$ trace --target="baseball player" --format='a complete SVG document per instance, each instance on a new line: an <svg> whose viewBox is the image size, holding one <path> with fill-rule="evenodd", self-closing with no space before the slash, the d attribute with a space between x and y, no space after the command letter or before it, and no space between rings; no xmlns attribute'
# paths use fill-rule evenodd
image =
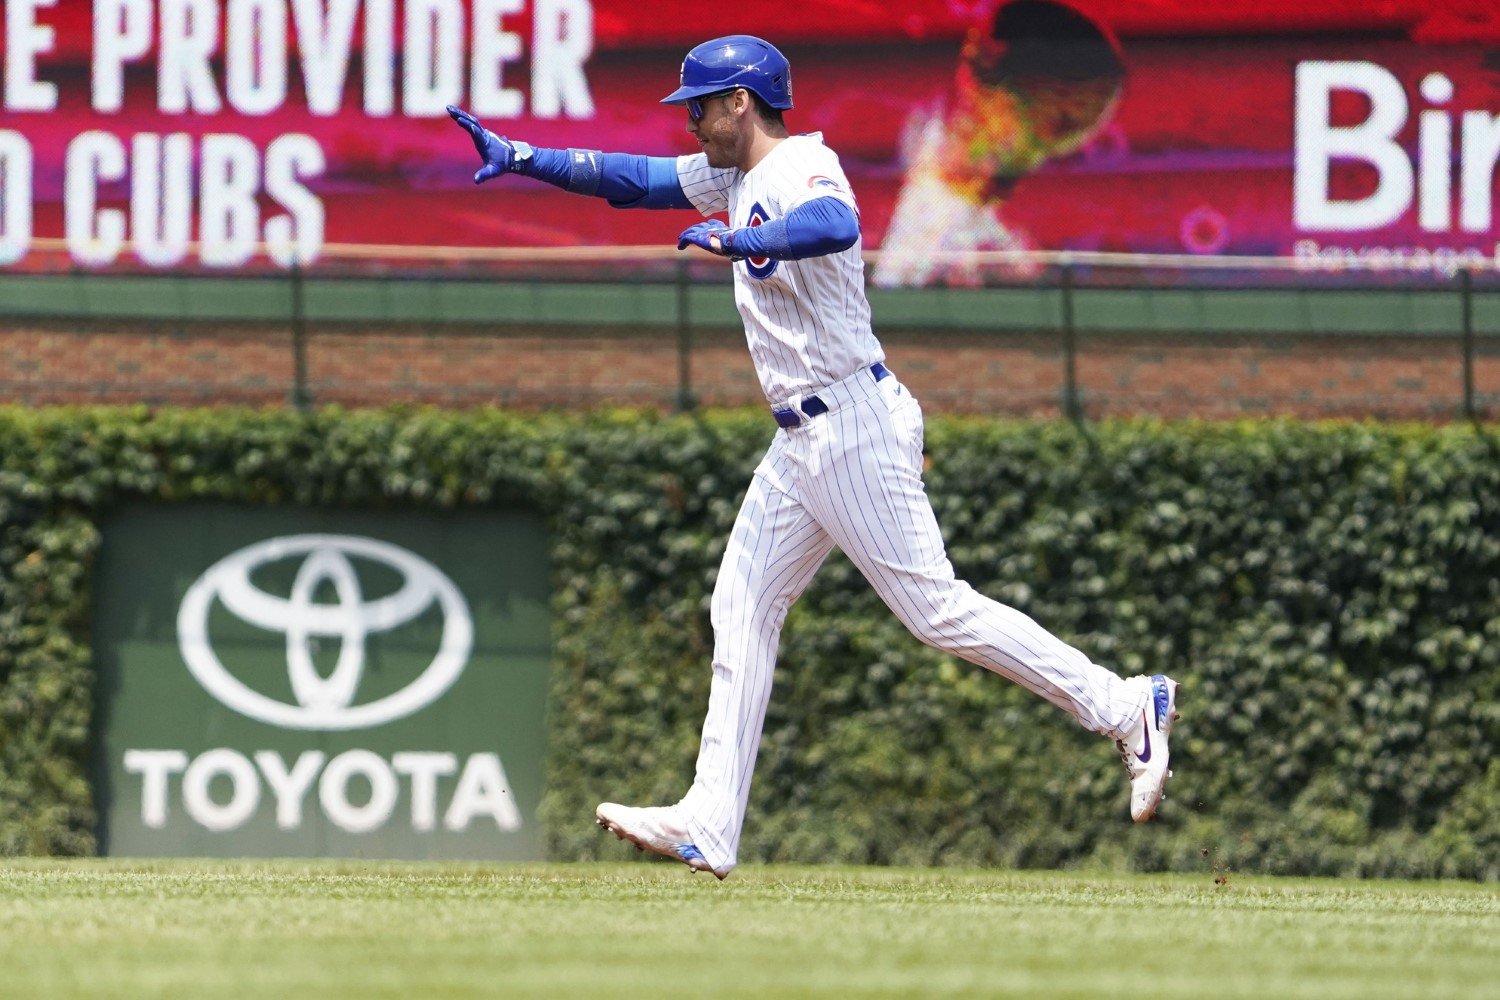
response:
<svg viewBox="0 0 1500 1000"><path fill-rule="evenodd" d="M849 557L914 636L1015 681L1066 711L1082 725L1116 741L1130 776L1132 817L1144 822L1156 812L1168 776L1168 737L1177 713L1176 682L1162 675L1120 678L1015 610L981 595L956 578L922 482L923 415L917 401L889 369L871 326L864 284L857 203L836 155L817 134L789 135L781 114L793 106L789 63L775 47L754 36L733 34L692 48L681 66L680 86L662 101L686 109L687 127L702 151L674 158L539 148L494 135L463 110L447 109L471 136L483 161L475 182L516 172L620 207L695 208L710 219L683 230L677 248L698 247L733 261L735 296L761 386L780 429L754 474L727 545L710 604L715 638L711 689L693 785L679 802L665 806L598 805L597 822L624 840L724 878L735 866L750 784L770 691L780 632L788 610L836 545Z"/></svg>

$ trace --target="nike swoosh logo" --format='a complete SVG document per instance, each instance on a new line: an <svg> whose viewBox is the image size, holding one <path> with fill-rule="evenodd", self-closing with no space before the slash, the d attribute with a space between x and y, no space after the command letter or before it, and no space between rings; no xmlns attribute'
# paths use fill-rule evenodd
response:
<svg viewBox="0 0 1500 1000"><path fill-rule="evenodd" d="M1144 747L1142 751L1138 754L1138 758L1142 763L1146 763L1150 761L1152 753L1150 739L1150 729L1149 720L1146 719L1143 712L1143 720L1146 724L1143 729Z"/></svg>

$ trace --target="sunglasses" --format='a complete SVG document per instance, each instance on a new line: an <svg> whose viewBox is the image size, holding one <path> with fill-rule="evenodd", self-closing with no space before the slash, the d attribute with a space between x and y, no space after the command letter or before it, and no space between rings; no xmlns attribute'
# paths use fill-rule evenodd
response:
<svg viewBox="0 0 1500 1000"><path fill-rule="evenodd" d="M698 98L691 98L684 102L690 121L695 125L701 121L705 113L704 102L731 95L741 88L735 87L718 92L712 93Z"/></svg>

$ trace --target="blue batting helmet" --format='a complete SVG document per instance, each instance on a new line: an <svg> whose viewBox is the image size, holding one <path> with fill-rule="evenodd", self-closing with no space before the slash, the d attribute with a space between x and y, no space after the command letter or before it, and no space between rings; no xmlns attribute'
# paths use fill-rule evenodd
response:
<svg viewBox="0 0 1500 1000"><path fill-rule="evenodd" d="M742 87L754 93L773 108L784 110L793 107L789 61L774 46L760 38L748 35L730 35L711 40L694 47L683 61L679 88L662 100L663 104L681 104L728 90Z"/></svg>

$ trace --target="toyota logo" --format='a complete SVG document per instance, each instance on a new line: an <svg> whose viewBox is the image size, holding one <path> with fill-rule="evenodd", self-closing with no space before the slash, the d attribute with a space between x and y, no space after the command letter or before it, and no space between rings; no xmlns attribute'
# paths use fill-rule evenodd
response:
<svg viewBox="0 0 1500 1000"><path fill-rule="evenodd" d="M437 700L461 674L473 645L473 624L466 601L454 583L431 563L397 546L357 535L305 534L270 539L238 550L211 566L189 588L180 606L177 624L180 651L192 675L211 695L230 708L253 719L291 729L334 731L377 726L406 716ZM285 634L287 667L295 704L284 703L252 689L225 669L208 638L208 616L216 600L230 613L256 628ZM398 691L364 704L353 703L364 671L366 638L405 625L437 602L443 618L442 637L435 657L415 681ZM401 576L400 589L382 598L365 601L351 556L383 564ZM298 555L304 556L287 598L268 593L250 581L254 569ZM326 677L318 672L310 643L316 637L336 637L342 642L336 664ZM337 603L314 602L313 597L324 582L332 586Z"/></svg>

